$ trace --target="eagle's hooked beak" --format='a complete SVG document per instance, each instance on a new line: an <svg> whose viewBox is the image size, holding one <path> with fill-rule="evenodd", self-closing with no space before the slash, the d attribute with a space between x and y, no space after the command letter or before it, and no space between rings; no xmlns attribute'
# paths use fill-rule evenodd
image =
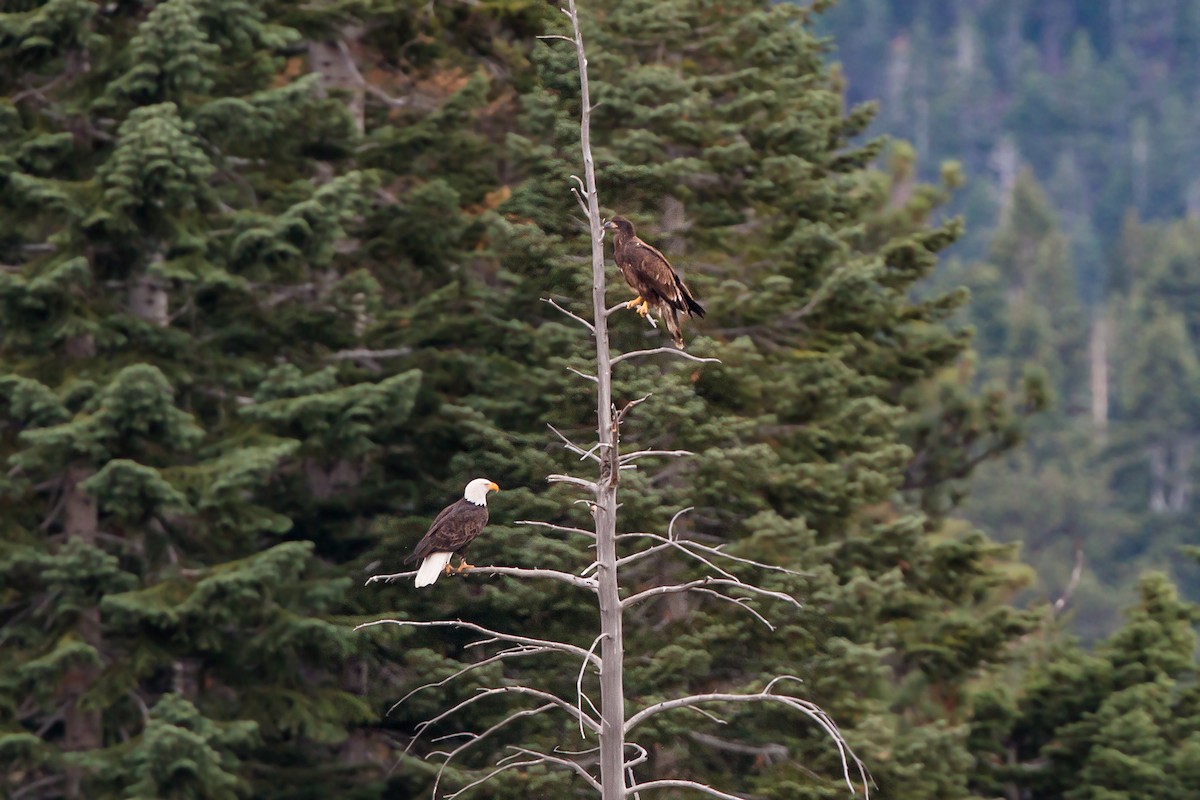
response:
<svg viewBox="0 0 1200 800"><path fill-rule="evenodd" d="M617 228L617 225L613 221L609 220L602 225L602 230L612 230Z"/></svg>
<svg viewBox="0 0 1200 800"><path fill-rule="evenodd" d="M487 488L491 491L496 491L496 492L500 491L500 487L494 482L490 482Z"/></svg>

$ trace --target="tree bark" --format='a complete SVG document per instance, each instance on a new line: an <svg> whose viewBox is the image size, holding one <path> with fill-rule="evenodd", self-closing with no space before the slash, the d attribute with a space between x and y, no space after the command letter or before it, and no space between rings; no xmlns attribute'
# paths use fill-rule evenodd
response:
<svg viewBox="0 0 1200 800"><path fill-rule="evenodd" d="M1173 512L1180 513L1185 512L1190 504L1190 498L1192 491L1192 479L1191 470L1195 459L1196 439L1193 435L1181 435L1174 443L1173 450L1174 459L1169 499L1169 507Z"/></svg>
<svg viewBox="0 0 1200 800"><path fill-rule="evenodd" d="M1089 351L1091 366L1091 411L1093 424L1096 430L1101 433L1106 429L1109 412L1108 377L1108 361L1107 346L1108 328L1106 316L1100 312L1093 321Z"/></svg>
<svg viewBox="0 0 1200 800"><path fill-rule="evenodd" d="M64 713L64 731L63 750L70 752L89 751L103 746L103 721L99 710L80 708L79 699L94 683L100 675L99 667L84 665L71 670L66 676L63 684L71 702ZM95 543L98 526L98 511L96 501L78 486L95 472L87 467L76 466L68 469L64 490L67 494L64 505L64 531L69 539L80 539L89 544ZM102 642L101 618L98 606L91 606L81 611L76 631L82 641L101 652ZM82 788L83 769L70 765L66 770L65 796L72 798L83 797Z"/></svg>
<svg viewBox="0 0 1200 800"><path fill-rule="evenodd" d="M603 238L590 136L590 94L587 73L587 61L575 1L569 0L568 6L573 28L581 87L581 146L584 163L584 183L591 241L593 279L592 292L597 368L597 411L600 472L594 509L598 569L597 576L602 639L601 646L601 698L600 779L603 800L623 800L626 791L624 760L623 619L618 587L616 540L617 487L619 479L619 445L611 393L611 360L608 336Z"/></svg>
<svg viewBox="0 0 1200 800"><path fill-rule="evenodd" d="M320 76L320 91L323 97L332 89L348 91L347 105L359 134L363 134L365 130L365 91L360 82L361 78L351 60L362 32L361 28L347 25L340 33L345 49L336 41L312 41L309 45L309 68Z"/></svg>
<svg viewBox="0 0 1200 800"><path fill-rule="evenodd" d="M1166 446L1162 444L1154 444L1148 448L1151 476L1151 485L1149 503L1149 510L1153 513L1161 514L1168 510L1167 496L1167 457Z"/></svg>
<svg viewBox="0 0 1200 800"><path fill-rule="evenodd" d="M128 304L132 314L158 327L166 327L169 323L169 295L166 283L157 277L143 273L136 278L129 289Z"/></svg>

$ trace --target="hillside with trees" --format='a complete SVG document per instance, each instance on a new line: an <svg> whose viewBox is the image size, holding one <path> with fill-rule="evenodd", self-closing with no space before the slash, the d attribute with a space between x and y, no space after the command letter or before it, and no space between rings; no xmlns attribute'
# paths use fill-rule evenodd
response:
<svg viewBox="0 0 1200 800"><path fill-rule="evenodd" d="M408 581L365 585L373 574L395 572L441 508L478 475L501 484L471 562L585 572L596 557L585 540L516 524L527 519L590 528L588 508L546 476L578 468L580 456L562 445L596 435L592 339L544 299L586 315L591 284L588 229L570 192L579 163L580 90L574 52L559 41L569 22L544 1L287 3L259 0L20 1L0 14L0 770L0 787L12 798L429 798L446 732L487 730L515 710L512 698L488 696L419 740L423 722L483 687L515 682L519 672L444 629L354 628L377 618L459 619L589 647L596 607L564 585L469 573L418 590ZM1051 473L1074 492L1045 498L1072 525L1086 511L1148 535L1147 520L1173 521L1186 541L1191 395L1178 376L1200 379L1186 282L1198 240L1190 224L1119 216L1126 269L1113 269L1105 309L1115 379L1104 436L1089 428L1091 359L1079 355L1098 319L1072 239L1033 176L1014 176L1003 224L985 249L945 258L964 230L952 211L976 187L952 164L932 142L892 146L876 136L892 119L861 104L834 63L862 43L825 40L818 10L757 0L583 0L597 176L604 214L623 213L676 264L709 312L686 329L688 353L720 363L648 358L620 364L612 394L620 405L652 393L621 431L641 448L695 453L689 460L645 459L621 478L620 533L666 533L673 521L687 540L786 568L763 583L801 602L769 609L775 630L703 594L660 598L626 614L628 702L763 686L776 674L798 676L790 692L825 709L870 771L872 796L934 800L1128 796L1161 772L1164 799L1187 796L1197 739L1193 607L1162 576L1145 577L1124 622L1091 651L1065 637L1053 606L1014 603L1036 577L961 508L965 495L994 498L993 528L1014 542L1037 510L1007 472L1044 486ZM689 778L748 798L845 798L842 763L824 731L785 712L731 707L661 716L642 730L642 779ZM441 797L481 777L516 744L566 751L593 767L571 719L524 717L447 769ZM539 767L506 771L474 796L525 798L589 792L579 774ZM521 663L519 677L575 704L579 661ZM645 559L620 573L625 592L701 574L672 560ZM670 341L629 310L610 317L614 349L658 348ZM1112 563L1135 563L1119 550L1134 537L1111 537ZM406 696L475 664L467 679ZM610 305L630 299L610 267ZM1088 446L1111 470L1091 477Z"/></svg>
<svg viewBox="0 0 1200 800"><path fill-rule="evenodd" d="M977 328L977 384L1014 387L1029 372L1047 381L1053 409L1036 421L1027 446L979 470L964 508L967 518L1006 541L1022 542L1022 558L1035 566L1041 579L1031 598L1052 599L1063 592L1080 555L1085 563L1072 625L1093 640L1118 625L1118 608L1134 601L1141 571L1167 569L1193 600L1200 599L1200 574L1179 549L1198 540L1190 512L1194 509L1196 320L1189 306L1200 239L1200 168L1194 141L1200 122L1194 78L1200 53L1200 3L1189 0L1166 2L969 2L846 0L831 8L819 23L834 39L850 99L880 101L877 129L914 143L929 170L945 160L958 161L967 181L950 206L966 217L968 234L938 276L949 286L969 286L973 298L963 321Z"/></svg>

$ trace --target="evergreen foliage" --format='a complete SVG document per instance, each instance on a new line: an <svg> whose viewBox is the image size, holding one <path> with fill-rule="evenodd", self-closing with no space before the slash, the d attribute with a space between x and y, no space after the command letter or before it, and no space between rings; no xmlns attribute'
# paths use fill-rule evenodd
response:
<svg viewBox="0 0 1200 800"><path fill-rule="evenodd" d="M976 702L975 746L985 754L977 784L985 793L1017 792L1032 799L1062 797L1072 800L1094 800L1137 797L1184 798L1194 793L1196 743L1200 740L1200 718L1195 679L1196 622L1200 621L1200 607L1182 600L1165 576L1151 573L1141 581L1139 602L1127 612L1125 624L1089 654L1072 641L1058 641L1035 655L1019 687L989 689Z"/></svg>
<svg viewBox="0 0 1200 800"><path fill-rule="evenodd" d="M4 483L2 718L5 788L44 797L183 797L294 796L317 775L339 772L333 760L352 726L375 718L343 671L356 643L331 615L345 609L348 578L323 568L310 541L291 538L292 520L270 488L309 457L361 459L385 406L412 407L419 373L360 382L320 365L321 356L358 340L350 301L373 286L340 262L338 246L368 201L371 179L329 155L338 136L347 150L354 130L341 103L320 97L314 82L283 71L298 31L268 20L268 6L240 2L169 0L151 7L49 2L0 16L6 95L3 132L0 356L2 360ZM304 413L265 399L271 393L312 407L307 425L287 423ZM315 765L307 776L294 765L307 759Z"/></svg>
<svg viewBox="0 0 1200 800"><path fill-rule="evenodd" d="M976 386L1017 390L1024 375L1045 374L1054 411L1032 425L1028 447L980 470L963 511L969 519L1007 541L1022 541L1024 556L1040 573L1036 597L1055 597L1067 585L1077 545L1084 551L1086 566L1076 599L1075 631L1092 641L1114 630L1120 605L1131 601L1141 570L1167 570L1191 599L1200 598L1200 579L1193 563L1178 557L1178 546L1196 538L1188 517L1196 455L1192 420L1194 327L1184 307L1194 281L1195 219L1200 201L1189 137L1196 124L1190 76L1200 49L1200 6L1192 0L1164 3L1051 1L1042 3L843 0L817 21L835 40L850 99L881 99L880 130L912 139L931 165L946 157L961 160L968 182L951 207L963 211L971 224L956 252L962 263L938 276L942 286L969 285L975 298L963 319L978 328L981 358L972 376Z"/></svg>
<svg viewBox="0 0 1200 800"><path fill-rule="evenodd" d="M567 189L577 168L578 96L573 53L536 35L562 33L561 14L541 2L292 4L250 0L168 0L154 4L27 0L0 15L0 544L0 787L23 797L386 797L428 794L434 770L403 747L442 701L429 690L388 711L410 689L482 658L445 631L351 633L364 617L457 618L589 644L595 611L568 588L469 575L418 593L410 586L353 586L403 559L436 512L481 474L503 486L473 561L582 571L592 560L584 542L511 524L522 518L581 524L587 513L543 479L574 464L545 426L583 442L592 424L589 386L566 368L584 369L590 342L539 297L579 308L587 290L584 236ZM584 6L596 109L593 119L601 198L668 253L711 312L688 345L720 366L636 360L618 365L617 402L655 394L626 420L626 444L697 452L689 462L645 461L623 478L622 532L663 532L679 507L696 507L676 523L685 535L802 573L768 575L764 584L802 597L804 609L765 608L778 630L703 598L663 598L628 618L630 702L800 675L799 694L828 709L871 769L883 797L990 797L971 760L1013 737L1023 698L985 700L977 685L1003 671L1040 619L1008 603L1025 579L1004 547L950 516L974 467L1016 444L1022 414L1043 407L1041 383L975 392L961 290L928 286L939 255L961 234L959 220L939 221L961 172L948 163L935 185L921 185L913 152L863 141L874 109L844 105L843 84L808 9L781 3L624 0ZM841 770L821 731L782 713L731 709L724 726L683 714L659 716L638 737L652 748L646 774L689 776L766 798L842 797ZM1128 723L1159 732L1138 751L1119 739L1119 723L1138 709L1117 703L1060 757L1097 777L1173 758L1185 776L1194 731L1165 726L1175 696L1144 687L1146 716ZM1040 295L1066 296L1064 246L1031 186L1021 200L1038 232L1029 316L981 327L985 347L1068 354L1075 339L1049 340ZM1133 674L1146 641L1133 635L1107 656L1124 689L1184 678L1182 605L1154 583L1174 655ZM579 664L560 658L486 667L443 691L460 699L511 674L571 697ZM489 789L497 799L575 790L572 775L512 772ZM571 727L543 716L512 727L497 743L581 744ZM611 318L621 350L663 343L634 314ZM1185 310L1148 297L1142 309L1191 341ZM460 727L480 731L506 715L499 700L472 705ZM663 559L628 569L629 585L688 569ZM497 759L481 748L449 772L452 782ZM1026 738L1082 719L1068 708ZM998 245L997 267L1025 262ZM1071 650L1069 665L1100 658Z"/></svg>

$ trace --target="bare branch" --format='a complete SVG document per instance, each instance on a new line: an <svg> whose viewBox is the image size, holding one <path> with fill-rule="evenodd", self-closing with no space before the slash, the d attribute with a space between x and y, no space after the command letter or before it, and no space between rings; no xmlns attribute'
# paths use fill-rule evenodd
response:
<svg viewBox="0 0 1200 800"><path fill-rule="evenodd" d="M622 564L638 560L673 545L684 551L693 558L702 559L697 553L690 552L689 547L708 553L712 556L719 557L763 569L787 574L799 577L811 577L809 574L770 564L765 563L726 553L721 546L711 547L692 540L672 540L657 534L641 532L620 534L619 538L647 538L664 543L648 550L626 556L620 560ZM703 558L704 563L729 577L730 575Z"/></svg>
<svg viewBox="0 0 1200 800"><path fill-rule="evenodd" d="M480 690L474 695L433 717L417 725L415 735L406 748L406 753L429 727L486 698L509 693L522 694L545 700L547 704L537 709L527 709L511 714L505 719L480 734L457 734L471 737L470 743L476 742L516 719L540 713L553 707L558 707L575 718L579 713L572 704L551 693L523 686L510 686ZM586 725L595 732L599 732L599 723L586 714L582 716ZM460 746L455 752L464 748Z"/></svg>
<svg viewBox="0 0 1200 800"><path fill-rule="evenodd" d="M561 439L567 449L579 455L583 455L588 452L574 442L552 425L546 425ZM598 462L600 460L598 456L592 456Z"/></svg>
<svg viewBox="0 0 1200 800"><path fill-rule="evenodd" d="M1084 567L1084 552L1081 539L1075 539L1075 563L1067 585L1063 593L1054 603L1052 609L1053 614L1059 614L1070 600L1081 579Z"/></svg>
<svg viewBox="0 0 1200 800"><path fill-rule="evenodd" d="M569 759L559 757L544 753L540 753L520 747L510 745L509 747L518 753L526 755L534 756L543 761L565 766L571 769L584 778L587 783L598 792L602 789L599 783L582 765Z"/></svg>
<svg viewBox="0 0 1200 800"><path fill-rule="evenodd" d="M623 454L620 458L621 463L625 464L640 458L653 456L674 457L684 457L697 455L693 452L684 450L641 450Z"/></svg>
<svg viewBox="0 0 1200 800"><path fill-rule="evenodd" d="M575 320L584 326L594 334L595 328L593 324L585 319L561 306L551 298L542 298L542 300L569 317Z"/></svg>
<svg viewBox="0 0 1200 800"><path fill-rule="evenodd" d="M597 484L591 481L573 476L558 474L552 474L547 477L547 481L551 483L566 483L585 488L594 493L597 489Z"/></svg>
<svg viewBox="0 0 1200 800"><path fill-rule="evenodd" d="M416 576L417 570L399 573L389 574L383 574L373 575L367 578L364 585L369 585L376 582L383 582L390 583L403 578Z"/></svg>
<svg viewBox="0 0 1200 800"><path fill-rule="evenodd" d="M686 352L673 347L660 347L651 349L632 351L614 357L610 363L614 366L621 362L629 359L657 354L667 354L676 356L691 361L705 363L721 363L720 359L694 356Z"/></svg>
<svg viewBox="0 0 1200 800"><path fill-rule="evenodd" d="M452 574L459 575L470 574L474 573L504 575L521 578L545 578L567 583L594 591L596 587L594 581L578 577L570 573L549 569L494 566L478 566L472 565L456 571ZM366 581L365 586L378 581L391 582L403 578L415 576L417 571L409 571L400 573L370 576Z"/></svg>
<svg viewBox="0 0 1200 800"><path fill-rule="evenodd" d="M749 605L749 598L735 598L710 589L698 588L694 588L692 591L712 596L741 608L755 617L771 631L775 631L775 626L762 615Z"/></svg>
<svg viewBox="0 0 1200 800"><path fill-rule="evenodd" d="M539 35L534 38L541 40L562 40L574 44L574 40L569 37L561 35Z"/></svg>
<svg viewBox="0 0 1200 800"><path fill-rule="evenodd" d="M557 651L547 647L518 646L498 653L486 659L465 666L442 680L427 683L413 689L389 708L388 715L414 695L426 689L440 687L470 672L488 665L502 661L509 658L546 653L552 653Z"/></svg>
<svg viewBox="0 0 1200 800"><path fill-rule="evenodd" d="M787 758L789 752L787 747L781 744L774 743L758 746L728 741L715 736L698 732L690 732L688 737L702 744L724 751L753 756L768 764L774 763Z"/></svg>
<svg viewBox="0 0 1200 800"><path fill-rule="evenodd" d="M584 588L592 591L596 591L596 582L590 579L582 578L569 573L557 570L536 568L526 568L491 566L473 566L461 570L460 574L477 573L503 575L520 578L545 578L571 584L580 588Z"/></svg>
<svg viewBox="0 0 1200 800"><path fill-rule="evenodd" d="M648 393L642 397L628 402L625 405L616 416L616 424L620 426L629 412L634 408L642 403L646 402L649 398L653 396L653 393Z"/></svg>
<svg viewBox="0 0 1200 800"><path fill-rule="evenodd" d="M402 348L379 349L360 348L337 351L324 357L326 361L357 360L384 358L394 358L406 356L412 353L412 347L400 347Z"/></svg>
<svg viewBox="0 0 1200 800"><path fill-rule="evenodd" d="M668 538L672 540L676 540L679 538L674 534L674 529L677 522L682 516L694 510L694 506L688 506L677 511L672 517L668 526Z"/></svg>
<svg viewBox="0 0 1200 800"><path fill-rule="evenodd" d="M619 559L618 566L625 566L652 556L668 549L674 549L699 562L726 578L734 581L741 582L737 576L723 569L705 557L688 549L687 545L695 544L691 542L684 542L651 534L646 535L662 542L647 549Z"/></svg>
<svg viewBox="0 0 1200 800"><path fill-rule="evenodd" d="M546 528L552 530L568 533L572 533L594 538L595 533L580 528L530 520L517 520L512 524L519 525L526 525Z"/></svg>
<svg viewBox="0 0 1200 800"><path fill-rule="evenodd" d="M627 608L637 603L655 596L692 591L698 587L704 587L716 585L735 587L751 593L773 598L791 604L798 608L804 608L800 602L786 593L769 590L737 580L718 578L706 577L684 583L656 587L639 592L624 599L621 604L623 608Z"/></svg>
<svg viewBox="0 0 1200 800"><path fill-rule="evenodd" d="M393 108L402 108L408 106L411 102L410 98L393 98L374 85L365 80L355 63L353 56L345 42L339 39L336 44L347 69L358 85L363 89Z"/></svg>
<svg viewBox="0 0 1200 800"><path fill-rule="evenodd" d="M594 453L602 447L607 445L606 443L598 442L586 452L582 454L579 460L582 461L589 457L599 458Z"/></svg>
<svg viewBox="0 0 1200 800"><path fill-rule="evenodd" d="M574 186L570 190L577 202L583 212L588 213L588 204L585 200L583 195Z"/></svg>
<svg viewBox="0 0 1200 800"><path fill-rule="evenodd" d="M689 788L708 795L726 800L750 800L746 797L723 792L704 784L689 780L679 779L661 779L633 785L626 790L627 796L636 792L668 788Z"/></svg>
<svg viewBox="0 0 1200 800"><path fill-rule="evenodd" d="M634 742L626 742L624 746L633 748L638 751L638 755L634 758L625 761L625 765L630 768L645 763L648 759L648 751L642 746Z"/></svg>
<svg viewBox="0 0 1200 800"><path fill-rule="evenodd" d="M597 377L583 372L572 367L567 366L566 369L571 372L583 378L593 382L599 382Z"/></svg>
<svg viewBox="0 0 1200 800"><path fill-rule="evenodd" d="M44 104L49 102L45 95L45 93L56 87L69 77L69 72L63 72L56 77L37 87L30 87L9 97L9 102L14 105L18 104L28 97L32 96L36 98Z"/></svg>
<svg viewBox="0 0 1200 800"><path fill-rule="evenodd" d="M534 709L526 709L512 713L480 734L463 733L469 740L448 752L440 751L429 755L441 755L445 757L435 779L432 795L436 799L441 779L447 766L458 754L489 737L516 720L537 715L553 709L556 705L572 714L576 713L572 706L554 695L525 687L506 687L498 689L486 690L458 704L453 708L419 725L415 736L406 748L406 752L421 735L427 727L484 697L510 691L520 692L545 699L549 702ZM478 785L504 769L493 772L471 786ZM467 787L451 795L453 797L471 787ZM589 723L595 725L594 721L589 719Z"/></svg>
<svg viewBox="0 0 1200 800"><path fill-rule="evenodd" d="M646 720L662 712L677 708L691 708L708 703L748 703L769 702L778 703L802 713L824 730L838 749L842 764L844 779L853 794L855 789L850 770L850 760L854 763L864 788L864 796L869 799L869 777L863 763L854 755L844 737L831 718L817 704L792 696L771 693L776 684L785 680L801 680L795 676L785 675L773 679L761 692L750 694L717 693L693 695L665 701L649 706L629 717L625 724L626 734Z"/></svg>
<svg viewBox="0 0 1200 800"><path fill-rule="evenodd" d="M524 767L537 765L541 761L536 759L526 761L510 762L496 768L484 776L468 784L462 788L445 796L446 800L452 800L471 789L481 785L489 781L497 775L510 770ZM434 791L432 797L436 799L437 795L437 784L440 780L441 775L439 771L438 780L435 784Z"/></svg>
<svg viewBox="0 0 1200 800"><path fill-rule="evenodd" d="M598 781L579 764L571 760L515 746L508 747L515 751L512 755L505 757L498 762L498 767L479 779L446 796L446 800L452 800L473 788L480 786L499 774L508 770L550 764L565 766L584 778L596 791L601 791L601 787ZM530 756L529 760L521 761L512 760L522 755Z"/></svg>
<svg viewBox="0 0 1200 800"><path fill-rule="evenodd" d="M604 314L606 318L619 311L629 309L630 307L627 302L622 302L606 309ZM652 315L647 314L644 318L652 328L657 329L658 325L657 322Z"/></svg>
<svg viewBox="0 0 1200 800"><path fill-rule="evenodd" d="M727 721L706 710L699 706L692 706L689 710L699 713L714 722L721 725L728 725Z"/></svg>
<svg viewBox="0 0 1200 800"><path fill-rule="evenodd" d="M388 619L383 619L356 625L354 631L371 627L390 624L402 627L454 627L475 632L494 637L498 640L525 645L542 646L592 660L599 668L601 660L582 648L562 642L499 632L475 623L458 620L445 620L423 621Z"/></svg>
<svg viewBox="0 0 1200 800"><path fill-rule="evenodd" d="M582 716L583 711L582 707L583 701L586 696L582 688L582 684L588 662L585 658L581 664L577 679L577 702L579 710ZM590 654L594 653L596 647L607 635L601 632L594 640L588 651ZM581 737L586 738L581 720L580 725L580 733ZM591 702L589 697L588 702L591 706L594 712L600 715L600 713Z"/></svg>

